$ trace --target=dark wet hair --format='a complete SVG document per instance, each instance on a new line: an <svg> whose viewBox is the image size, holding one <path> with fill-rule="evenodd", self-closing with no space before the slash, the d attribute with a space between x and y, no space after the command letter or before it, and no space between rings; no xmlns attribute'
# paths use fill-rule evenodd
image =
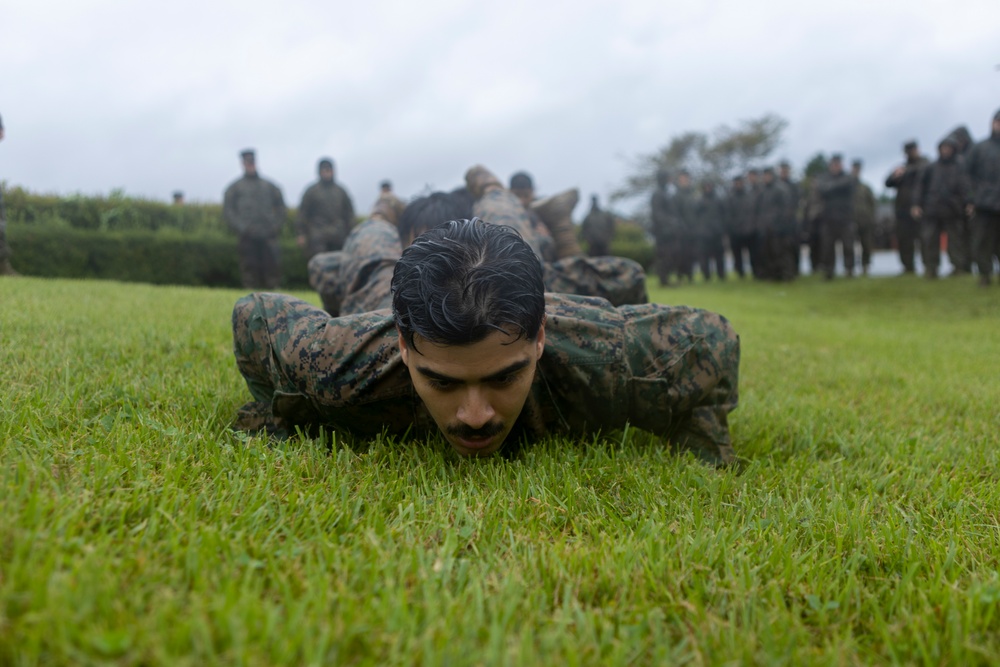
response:
<svg viewBox="0 0 1000 667"><path fill-rule="evenodd" d="M412 245L405 249L396 264L391 284L393 315L400 334L408 345L415 349L414 336L442 345L466 345L479 342L495 331L506 332L520 338L532 339L537 336L544 319L544 293L541 264L530 247L513 228L491 224L475 218L471 220L452 220L419 236Z"/></svg>
<svg viewBox="0 0 1000 667"><path fill-rule="evenodd" d="M405 243L426 231L451 220L461 219L471 217L471 202L467 213L461 198L452 193L434 192L429 195L415 199L408 204L400 217L397 227L401 241Z"/></svg>

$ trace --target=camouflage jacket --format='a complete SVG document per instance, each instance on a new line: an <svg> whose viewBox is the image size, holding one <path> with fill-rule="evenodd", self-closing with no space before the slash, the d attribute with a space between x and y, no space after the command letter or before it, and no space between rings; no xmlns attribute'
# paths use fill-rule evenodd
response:
<svg viewBox="0 0 1000 667"><path fill-rule="evenodd" d="M296 230L299 235L309 236L310 234L321 230L325 233L337 235L341 238L346 238L355 222L355 214L352 200L346 191L338 184L332 181L326 182L321 180L308 187L303 196L298 211L296 222Z"/></svg>
<svg viewBox="0 0 1000 667"><path fill-rule="evenodd" d="M1000 213L1000 135L996 135L976 144L969 152L966 159L966 165L973 190L973 202L977 209Z"/></svg>
<svg viewBox="0 0 1000 667"><path fill-rule="evenodd" d="M891 174L886 179L885 186L896 189L895 209L897 218L910 219L910 210L913 204L912 196L916 180L920 171L928 162L923 156L913 160L908 159L904 167L904 171L901 175Z"/></svg>
<svg viewBox="0 0 1000 667"><path fill-rule="evenodd" d="M286 209L280 189L272 183L258 176L245 175L231 184L225 191L223 211L224 218L229 228L241 236L256 238L276 238L286 221Z"/></svg>
<svg viewBox="0 0 1000 667"><path fill-rule="evenodd" d="M669 243L673 241L679 231L679 222L673 199L665 189L657 187L651 197L650 205L651 225L651 232L657 244Z"/></svg>
<svg viewBox="0 0 1000 667"><path fill-rule="evenodd" d="M844 222L850 221L852 216L853 193L855 181L851 175L844 172L835 175L831 173L824 174L817 179L815 189L821 201L822 209L822 219L827 221Z"/></svg>
<svg viewBox="0 0 1000 667"><path fill-rule="evenodd" d="M723 316L697 309L650 304L615 308L602 299L546 294L546 343L528 399L507 442L557 435L584 438L630 425L664 437L709 461L723 464L734 459L727 418L738 402L739 338ZM436 425L415 390L399 353L397 333L390 310L331 319L325 312L293 297L277 294L251 294L237 302L232 317L235 358L254 399L241 409L234 428L250 431L265 430L279 436L321 425L363 438L384 434L421 438L437 432Z"/></svg>
<svg viewBox="0 0 1000 667"><path fill-rule="evenodd" d="M858 179L855 183L852 206L853 219L859 229L867 229L874 228L876 221L876 199L870 187Z"/></svg>
<svg viewBox="0 0 1000 667"><path fill-rule="evenodd" d="M588 213L582 222L581 229L581 236L590 244L609 246L614 236L614 219L611 214L594 206Z"/></svg>

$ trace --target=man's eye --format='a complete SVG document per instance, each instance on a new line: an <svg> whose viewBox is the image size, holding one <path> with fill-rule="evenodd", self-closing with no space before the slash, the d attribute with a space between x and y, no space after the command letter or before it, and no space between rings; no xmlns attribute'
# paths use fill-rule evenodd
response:
<svg viewBox="0 0 1000 667"><path fill-rule="evenodd" d="M496 378L491 381L494 386L501 387L509 385L513 383L517 379L517 375L511 374L512 375L507 375Z"/></svg>
<svg viewBox="0 0 1000 667"><path fill-rule="evenodd" d="M427 384L433 389L441 391L450 389L454 387L455 383L451 381L444 380L430 379Z"/></svg>

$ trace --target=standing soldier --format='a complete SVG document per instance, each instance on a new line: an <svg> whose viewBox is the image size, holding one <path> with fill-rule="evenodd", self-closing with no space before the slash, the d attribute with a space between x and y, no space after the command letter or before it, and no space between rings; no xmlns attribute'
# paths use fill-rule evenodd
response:
<svg viewBox="0 0 1000 667"><path fill-rule="evenodd" d="M976 260L980 276L980 284L985 287L990 285L993 269L994 257L1000 258L1000 110L993 117L990 138L976 144L967 156L966 165L973 190L973 198L966 211L972 217L973 245L976 249Z"/></svg>
<svg viewBox="0 0 1000 667"><path fill-rule="evenodd" d="M801 240L802 236L802 227L800 210L802 206L801 190L800 185L791 178L791 170L790 163L784 159L779 165L779 180L786 188L789 193L791 213L793 217L794 227L794 239L788 239L788 249L791 255L790 261L794 276L798 276L800 272Z"/></svg>
<svg viewBox="0 0 1000 667"><path fill-rule="evenodd" d="M749 261L750 251L753 235L752 196L746 188L745 180L743 176L738 175L733 178L731 191L728 198L729 212L729 228L730 248L733 256L734 268L740 278L744 278L749 271L749 267L745 267L745 261ZM743 258L745 252L748 259Z"/></svg>
<svg viewBox="0 0 1000 667"><path fill-rule="evenodd" d="M614 219L612 215L599 207L597 195L592 195L592 201L591 208L582 223L581 230L583 238L587 243L589 256L594 257L611 255L610 247L614 234Z"/></svg>
<svg viewBox="0 0 1000 667"><path fill-rule="evenodd" d="M678 241L678 223L673 200L668 190L670 183L670 173L662 169L656 173L656 188L651 198L651 230L655 241L657 273L661 287L665 287L670 285L670 274L676 270L676 252Z"/></svg>
<svg viewBox="0 0 1000 667"><path fill-rule="evenodd" d="M852 163L851 175L854 180L854 192L852 206L853 217L861 247L861 254L862 274L868 276L874 244L876 221L876 201L872 189L860 179L863 162L859 159L855 159Z"/></svg>
<svg viewBox="0 0 1000 667"><path fill-rule="evenodd" d="M729 211L727 203L716 194L714 182L707 180L702 183L700 199L697 204L698 232L698 260L705 282L710 281L712 273L710 265L714 264L716 274L720 280L725 280L726 276L724 238L729 225Z"/></svg>
<svg viewBox="0 0 1000 667"><path fill-rule="evenodd" d="M679 234L677 246L678 278L693 282L694 265L697 255L698 234L697 229L698 221L696 207L696 196L689 172L681 169L677 178L677 188L674 198Z"/></svg>
<svg viewBox="0 0 1000 667"><path fill-rule="evenodd" d="M341 249L355 221L353 202L345 189L335 182L335 173L333 161L329 158L322 158L318 164L319 180L306 189L301 200L296 221L297 241L300 247L304 249L308 260L317 254Z"/></svg>
<svg viewBox="0 0 1000 667"><path fill-rule="evenodd" d="M758 274L759 278L781 281L791 280L794 276L790 250L794 221L791 205L791 195L786 185L776 178L773 168L768 167L763 170L763 180L758 199L758 235L760 267Z"/></svg>
<svg viewBox="0 0 1000 667"><path fill-rule="evenodd" d="M761 187L760 180L760 173L757 169L753 168L748 170L746 177L748 197L746 201L747 209L745 213L745 220L747 224L750 261L753 277L758 278L763 277L764 261L761 255L761 243L760 239L758 213Z"/></svg>
<svg viewBox="0 0 1000 667"><path fill-rule="evenodd" d="M822 251L822 264L826 280L832 279L835 273L836 259L836 242L840 242L846 275L852 278L855 264L854 239L852 227L852 207L854 188L854 179L843 170L842 158L841 154L833 154L829 164L828 173L817 179L816 188L821 204L820 230Z"/></svg>
<svg viewBox="0 0 1000 667"><path fill-rule="evenodd" d="M957 158L957 144L952 138L946 138L938 145L939 159L923 168L915 182L911 215L922 224L925 276L930 279L937 279L940 262L941 234L947 233L949 259L955 268L953 276L969 272L960 268L969 265L962 227L965 217L965 209L970 200L970 189L967 174Z"/></svg>
<svg viewBox="0 0 1000 667"><path fill-rule="evenodd" d="M260 177L256 168L254 150L248 149L241 152L244 176L231 184L225 191L223 213L226 223L238 236L241 278L244 288L276 289L280 281L280 254L278 236L286 220L286 210L280 189L274 184Z"/></svg>
<svg viewBox="0 0 1000 667"><path fill-rule="evenodd" d="M904 144L906 163L894 169L885 182L886 187L895 188L897 192L895 201L896 237L900 259L904 267L904 273L915 273L914 246L920 244L919 223L913 219L911 212L913 204L912 199L914 184L920 170L928 161L920 155L916 141L911 140Z"/></svg>
<svg viewBox="0 0 1000 667"><path fill-rule="evenodd" d="M10 263L10 250L6 238L6 222L5 211L2 196L2 190L0 190L0 275L19 275L12 267ZM4 130L2 122L2 118L0 118L0 142L4 137Z"/></svg>

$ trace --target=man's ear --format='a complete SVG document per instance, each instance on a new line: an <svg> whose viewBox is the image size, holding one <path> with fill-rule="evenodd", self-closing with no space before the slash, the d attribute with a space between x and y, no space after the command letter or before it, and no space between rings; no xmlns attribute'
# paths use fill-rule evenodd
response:
<svg viewBox="0 0 1000 667"><path fill-rule="evenodd" d="M407 346L403 335L399 331L398 327L396 328L398 339L398 344L400 349L401 357L403 364L408 367L408 362L409 350Z"/></svg>

